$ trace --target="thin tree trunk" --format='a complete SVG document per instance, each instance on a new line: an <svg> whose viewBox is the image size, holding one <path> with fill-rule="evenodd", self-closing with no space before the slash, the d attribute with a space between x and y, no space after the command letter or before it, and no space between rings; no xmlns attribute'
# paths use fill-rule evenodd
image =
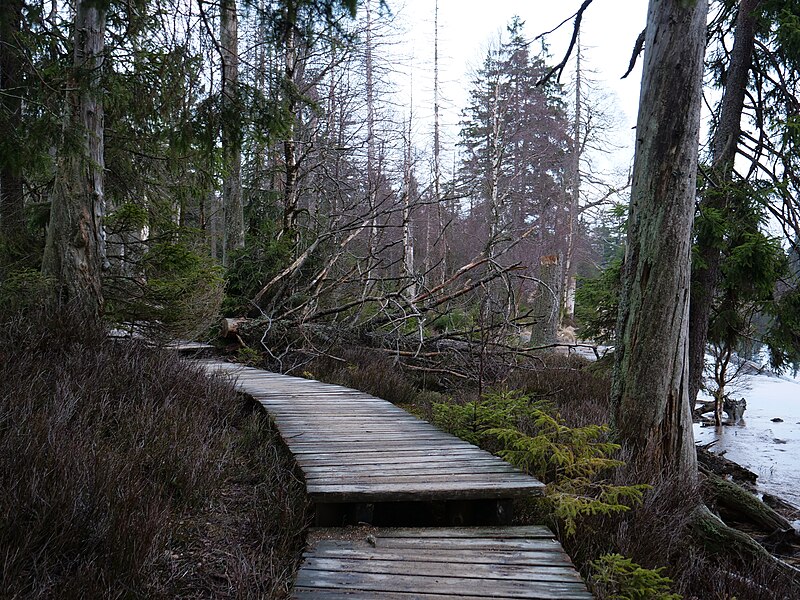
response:
<svg viewBox="0 0 800 600"><path fill-rule="evenodd" d="M576 281L575 255L576 233L580 194L581 123L581 56L580 35L578 34L576 46L575 112L573 126L573 146L571 170L572 193L570 197L567 230L567 246L564 261L563 301L561 314L563 323L573 324L574 316Z"/></svg>
<svg viewBox="0 0 800 600"><path fill-rule="evenodd" d="M289 120L283 144L285 175L283 221L283 229L280 235L290 235L293 239L297 240L298 197L297 186L299 174L299 165L297 160L295 136L297 113L297 84L296 80L297 62L297 41L296 37L297 19L297 8L295 0L289 0L285 12L284 35L284 77L286 114Z"/></svg>
<svg viewBox="0 0 800 600"><path fill-rule="evenodd" d="M756 27L756 10L762 0L741 0L737 17L734 42L721 103L718 124L712 140L712 170L715 180L712 184L723 187L730 185L741 128L742 113L753 53ZM719 239L710 239L700 236L697 241L698 248L697 257L693 271L690 316L690 361L689 382L691 403L695 402L702 383L705 353L710 319L714 297L719 283L721 258ZM700 209L734 210L735 195L713 190L700 201Z"/></svg>
<svg viewBox="0 0 800 600"><path fill-rule="evenodd" d="M22 56L19 49L19 36L22 24L22 0L6 0L0 4L0 137L7 148L0 155L0 237L11 238L19 237L23 233L24 225L23 184L19 159L15 150L15 144L19 137L17 130L21 123L22 115L22 90L20 84L22 69Z"/></svg>
<svg viewBox="0 0 800 600"><path fill-rule="evenodd" d="M436 0L434 12L434 139L433 158L434 178L433 182L434 188L434 197L437 213L437 235L441 245L441 257L440 276L436 283L444 282L447 276L448 235L445 229L445 222L441 194L441 164L440 159L441 153L440 118L439 60L439 27L438 23L439 7L438 0Z"/></svg>
<svg viewBox="0 0 800 600"><path fill-rule="evenodd" d="M242 200L241 173L241 123L239 93L238 17L236 0L221 0L220 9L220 40L222 59L222 147L224 159L223 200L224 227L223 232L223 265L228 265L231 252L244 246L244 220Z"/></svg>
<svg viewBox="0 0 800 600"><path fill-rule="evenodd" d="M81 142L76 151L65 151L59 159L58 170L51 200L51 213L42 269L44 274L53 278L56 284L60 303L75 302L89 315L102 315L103 303L101 272L106 266L103 220L105 209L104 182L104 134L102 92L99 85L103 59L106 12L101 3L84 0L78 0L76 7L74 41L74 72L67 91L64 131L64 136L76 136Z"/></svg>
<svg viewBox="0 0 800 600"><path fill-rule="evenodd" d="M367 117L367 184L368 206L370 217L370 226L368 234L368 246L367 267L363 292L364 297L369 295L374 284L374 264L376 259L378 230L377 223L377 187L379 178L376 169L375 109L373 52L372 31L373 26L371 10L371 0L366 0L365 4L366 16L365 62Z"/></svg>
<svg viewBox="0 0 800 600"><path fill-rule="evenodd" d="M688 390L688 322L691 239L696 181L707 0L650 0L643 70L623 288L621 296L615 367L612 390L613 425L618 439L632 449L632 460L637 466L696 475L696 464Z"/></svg>
<svg viewBox="0 0 800 600"><path fill-rule="evenodd" d="M407 281L404 294L410 301L417 296L414 269L414 251L411 216L412 200L412 175L413 171L412 162L412 125L413 113L409 114L404 167L404 183L405 191L403 199L403 209L402 213L403 223L403 263L404 277Z"/></svg>
<svg viewBox="0 0 800 600"><path fill-rule="evenodd" d="M501 139L500 92L500 80L490 83L489 98L489 112L488 116L489 122L487 146L488 172L488 230L488 236L486 253L491 259L495 256L498 250L497 246L504 231L504 208L502 204L502 197L499 191L500 175L502 164Z"/></svg>

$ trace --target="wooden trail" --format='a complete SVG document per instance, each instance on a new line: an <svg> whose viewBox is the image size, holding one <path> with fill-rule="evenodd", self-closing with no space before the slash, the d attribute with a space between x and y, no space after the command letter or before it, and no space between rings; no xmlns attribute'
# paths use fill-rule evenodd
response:
<svg viewBox="0 0 800 600"><path fill-rule="evenodd" d="M308 495L316 505L413 501L503 500L542 492L543 484L493 455L442 431L384 400L348 388L226 363L206 361L204 365L211 371L223 372L235 377L237 387L260 402L271 415L283 439L294 456L305 477Z"/></svg>
<svg viewBox="0 0 800 600"><path fill-rule="evenodd" d="M480 522L501 525L508 524L512 498L543 493L543 484L495 456L438 429L385 401L353 389L206 359L200 363L211 373L223 373L233 378L238 389L259 401L267 410L305 478L308 495L315 505L317 526L337 526L361 522L416 522L443 508L448 525ZM544 527L458 527L442 528L383 528L356 539L331 529L315 530L298 574L293 598L373 598L388 599L553 598L581 600L592 597L553 535Z"/></svg>
<svg viewBox="0 0 800 600"><path fill-rule="evenodd" d="M306 552L294 588L293 598L300 600L315 598L330 600L342 598L390 600L431 599L559 599L586 600L592 597L570 560L547 527L504 527L397 529L381 529L355 537L352 531L312 531L310 547Z"/></svg>

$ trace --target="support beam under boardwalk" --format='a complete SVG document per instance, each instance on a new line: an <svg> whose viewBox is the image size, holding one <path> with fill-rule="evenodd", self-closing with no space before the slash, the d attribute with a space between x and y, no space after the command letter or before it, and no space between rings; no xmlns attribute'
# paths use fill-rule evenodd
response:
<svg viewBox="0 0 800 600"><path fill-rule="evenodd" d="M452 600L521 599L559 599L586 600L594 598L549 529L539 526L504 527L397 529L313 529L295 584L292 598L299 600L318 598L323 600L352 599L402 600L421 599Z"/></svg>

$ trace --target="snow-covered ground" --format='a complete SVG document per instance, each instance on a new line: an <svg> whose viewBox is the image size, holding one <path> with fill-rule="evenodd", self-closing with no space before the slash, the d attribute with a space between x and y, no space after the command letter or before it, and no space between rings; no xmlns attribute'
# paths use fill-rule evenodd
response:
<svg viewBox="0 0 800 600"><path fill-rule="evenodd" d="M748 402L743 424L718 428L695 425L695 440L699 443L717 442L711 449L716 452L726 451L726 457L757 473L759 489L779 496L800 508L800 379L765 375L755 375L746 377L732 397L745 397Z"/></svg>

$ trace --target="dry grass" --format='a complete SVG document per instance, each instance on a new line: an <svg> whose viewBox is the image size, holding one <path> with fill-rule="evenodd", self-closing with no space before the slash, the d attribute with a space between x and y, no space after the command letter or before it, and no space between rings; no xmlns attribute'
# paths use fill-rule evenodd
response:
<svg viewBox="0 0 800 600"><path fill-rule="evenodd" d="M26 317L16 316L0 326L0 588L6 598L163 598L194 597L281 598L287 593L302 544L302 533L309 515L302 485L294 478L291 461L278 444L265 415L236 394L224 382L211 380L175 355L149 349L134 342L116 343L108 340L103 330L72 315L41 311Z"/></svg>
<svg viewBox="0 0 800 600"><path fill-rule="evenodd" d="M354 388L396 404L410 404L416 401L421 392L415 381L401 371L390 358L373 349L361 347L339 348L335 351L337 359L323 356L315 358L305 369L318 380Z"/></svg>

